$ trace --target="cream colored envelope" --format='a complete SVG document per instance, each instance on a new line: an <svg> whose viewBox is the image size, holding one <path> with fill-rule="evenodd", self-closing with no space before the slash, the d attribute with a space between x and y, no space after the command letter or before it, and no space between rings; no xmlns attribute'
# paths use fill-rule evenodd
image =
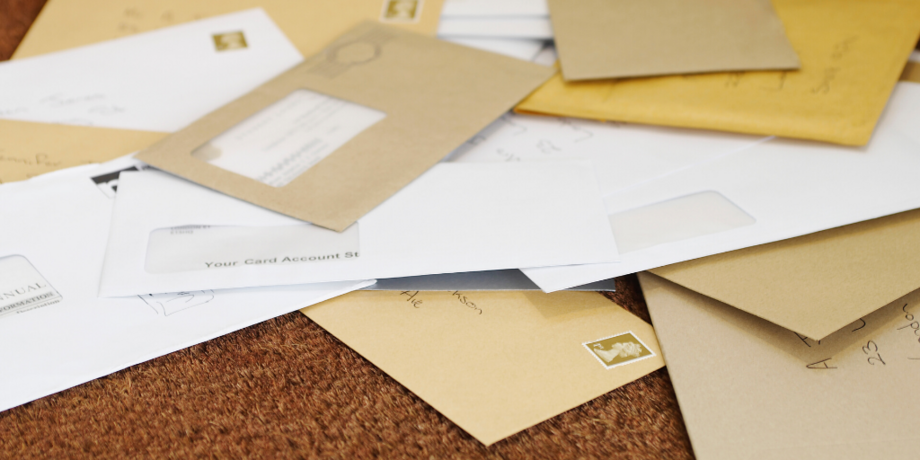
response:
<svg viewBox="0 0 920 460"><path fill-rule="evenodd" d="M630 0L549 0L548 4L563 76L566 81L726 71L792 69L799 68L799 61L769 0L710 0L706 1L662 0L647 2L637 2Z"/></svg>
<svg viewBox="0 0 920 460"><path fill-rule="evenodd" d="M651 270L654 274L814 339L818 340L920 287L920 210L915 210L791 239L694 260Z"/></svg>
<svg viewBox="0 0 920 460"><path fill-rule="evenodd" d="M348 32L318 54L244 96L211 113L138 154L137 159L223 193L319 226L341 231L402 188L491 123L548 78L554 72L547 67L446 42L367 21ZM281 119L290 120L291 128L273 132ZM293 140L308 129L315 129L317 133ZM237 149L233 144L252 145L252 149ZM262 153L270 150L274 156L269 162ZM271 147L287 143L283 151ZM286 114L303 113L293 118Z"/></svg>
<svg viewBox="0 0 920 460"><path fill-rule="evenodd" d="M818 140L850 145L866 144L910 53L920 35L920 3L912 0L774 0L773 5L801 62L801 71L734 72L703 75L662 77L612 81L569 83L556 76L518 106L518 110L566 116L729 131Z"/></svg>
<svg viewBox="0 0 920 460"><path fill-rule="evenodd" d="M377 21L432 36L437 29L443 0L49 0L14 54L15 59L93 43L209 17L257 7L263 8L304 56L309 56L321 50L337 37L363 21Z"/></svg>
<svg viewBox="0 0 920 460"><path fill-rule="evenodd" d="M78 165L92 163L101 163L148 146L168 135L163 133L102 128L0 120L0 183L24 180L42 174Z"/></svg>
<svg viewBox="0 0 920 460"><path fill-rule="evenodd" d="M284 31L301 52L308 55L316 52L343 32L363 20L375 20L433 36L437 28L442 0L328 0L324 1L268 0L264 1L244 0L219 1L215 0L128 0L49 0L13 56L19 58L61 50L156 29L215 15L261 6ZM0 182L18 181L55 170L86 163L107 161L149 146L167 134L161 133L67 126L0 120ZM408 20L397 15L405 1L414 5L414 17Z"/></svg>
<svg viewBox="0 0 920 460"><path fill-rule="evenodd" d="M852 338L846 345L821 353L826 344L801 337L785 329L647 273L639 273L639 278L661 345L696 457L700 460L773 459L916 459L920 436L920 399L916 398L916 384L920 379L920 291L915 291L840 332Z"/></svg>
<svg viewBox="0 0 920 460"><path fill-rule="evenodd" d="M517 291L491 292L361 291L303 309L303 313L402 384L484 444L491 444L637 379L663 366L653 328L596 292L561 292L550 294Z"/></svg>

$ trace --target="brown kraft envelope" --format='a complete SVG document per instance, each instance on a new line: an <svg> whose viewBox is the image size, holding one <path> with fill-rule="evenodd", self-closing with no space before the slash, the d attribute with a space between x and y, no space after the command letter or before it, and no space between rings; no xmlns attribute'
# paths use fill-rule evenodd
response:
<svg viewBox="0 0 920 460"><path fill-rule="evenodd" d="M799 337L793 332L648 273L639 273L639 279L662 348L695 455L700 460L771 459L916 459L920 435L917 413L920 404L914 396L920 375L920 333L916 316L920 315L920 290L905 296L840 332L853 338L845 347L819 354L825 343ZM801 351L810 356L803 361Z"/></svg>
<svg viewBox="0 0 920 460"><path fill-rule="evenodd" d="M703 1L669 0L642 1L626 0L549 0L548 4L563 76L566 81L694 73L751 70L798 69L800 63L769 0L713 0Z"/></svg>
<svg viewBox="0 0 920 460"><path fill-rule="evenodd" d="M819 340L914 290L920 287L920 210L914 210L799 237L707 257L651 270L655 274L670 281L811 338Z"/></svg>
<svg viewBox="0 0 920 460"><path fill-rule="evenodd" d="M303 313L487 446L662 368L663 362L652 326L595 292L558 292L550 294L526 291L459 292L431 291L358 291L303 309Z"/></svg>
<svg viewBox="0 0 920 460"><path fill-rule="evenodd" d="M16 59L81 46L217 15L260 6L266 11L304 55L314 54L347 30L365 20L374 20L433 36L437 27L443 0L155 0L49 0L13 55ZM18 181L52 171L82 164L107 161L147 147L168 134L164 133L0 120L0 182ZM411 3L412 17L407 19L395 14L395 3Z"/></svg>
<svg viewBox="0 0 920 460"><path fill-rule="evenodd" d="M139 154L138 159L205 186L263 207L340 232L395 193L508 110L553 74L552 69L532 63L452 44L401 30L368 22L351 30L321 52L250 93L207 115L186 128L165 138ZM192 152L227 130L298 89L306 89L383 112L385 117L355 136L318 163L282 187L275 187L225 170L193 157Z"/></svg>

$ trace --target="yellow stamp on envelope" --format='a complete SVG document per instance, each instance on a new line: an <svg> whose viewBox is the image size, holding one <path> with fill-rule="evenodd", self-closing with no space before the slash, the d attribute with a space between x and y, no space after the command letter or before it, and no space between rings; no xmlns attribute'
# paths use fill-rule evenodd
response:
<svg viewBox="0 0 920 460"><path fill-rule="evenodd" d="M583 344L607 369L609 369L647 358L655 356L655 353L630 331Z"/></svg>

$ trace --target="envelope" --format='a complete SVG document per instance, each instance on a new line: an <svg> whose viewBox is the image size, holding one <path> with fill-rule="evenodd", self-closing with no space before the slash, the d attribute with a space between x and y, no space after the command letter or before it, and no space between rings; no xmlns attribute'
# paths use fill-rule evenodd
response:
<svg viewBox="0 0 920 460"><path fill-rule="evenodd" d="M696 457L701 460L758 458L765 459L811 458L816 459L914 459L920 436L915 412L920 406L910 397L920 376L917 316L920 312L920 294L916 291L853 325L844 333L856 335L867 329L871 329L842 350L813 361L799 358L797 351L823 347L819 342L801 338L792 332L649 274L639 273L639 278L664 355Z"/></svg>
<svg viewBox="0 0 920 460"><path fill-rule="evenodd" d="M799 68L799 61L769 0L733 0L688 2L680 0L667 0L652 2L637 2L626 0L548 0L556 43L560 58L563 78L567 81L727 71L793 69Z"/></svg>
<svg viewBox="0 0 920 460"><path fill-rule="evenodd" d="M441 12L441 18L454 17L458 16L467 17L539 16L548 17L549 12L546 0L505 0L497 2L490 0L445 0Z"/></svg>
<svg viewBox="0 0 920 460"><path fill-rule="evenodd" d="M433 275L423 275L410 277L379 279L374 284L363 289L368 290L397 291L534 291L541 290L537 286L518 270L495 270L491 271L468 272ZM569 290L578 291L615 291L615 278L572 288Z"/></svg>
<svg viewBox="0 0 920 460"><path fill-rule="evenodd" d="M650 270L656 275L808 337L819 340L908 293L920 287L920 210L914 210L782 241L698 259Z"/></svg>
<svg viewBox="0 0 920 460"><path fill-rule="evenodd" d="M209 17L258 7L264 10L305 57L320 51L337 37L363 21L377 21L420 33L433 35L437 27L443 0L319 0L301 1L279 0L49 0L13 55L14 59L42 54L117 38Z"/></svg>
<svg viewBox="0 0 920 460"><path fill-rule="evenodd" d="M552 26L548 17L503 17L446 17L441 19L437 32L440 38L462 37L509 38L550 40L554 38Z"/></svg>
<svg viewBox="0 0 920 460"><path fill-rule="evenodd" d="M103 162L146 147L165 136L164 132L177 129L301 61L301 56L262 10L254 9L32 58L0 63L0 101L0 146L0 181L15 181L63 168L91 162ZM246 48L220 50L215 40L229 31L247 40ZM70 126L49 123L92 125L96 127ZM66 77L59 72L59 68L69 68ZM47 123L34 123L20 120L42 121Z"/></svg>
<svg viewBox="0 0 920 460"><path fill-rule="evenodd" d="M166 133L115 129L0 120L0 183L19 181L54 171L84 164L105 162L127 153L139 150L166 136Z"/></svg>
<svg viewBox="0 0 920 460"><path fill-rule="evenodd" d="M366 22L338 39L323 52L141 152L137 159L218 191L320 226L341 231L406 185L498 117L549 77L553 69Z"/></svg>
<svg viewBox="0 0 920 460"><path fill-rule="evenodd" d="M176 131L224 104L243 95L302 61L300 54L262 9L253 9L31 58L0 62L0 118L36 122L164 132Z"/></svg>
<svg viewBox="0 0 920 460"><path fill-rule="evenodd" d="M603 197L657 179L677 171L733 154L769 139L764 137L727 133L616 123L606 123L587 120L507 113L474 136L444 159L448 162L508 162L569 161L578 160L591 162Z"/></svg>
<svg viewBox="0 0 920 460"><path fill-rule="evenodd" d="M174 25L197 19L259 6L265 9L304 55L312 54L350 27L365 19L372 19L422 33L433 34L437 28L441 0L426 0L415 3L416 20L404 20L384 14L384 9L390 10L391 1L373 0L295 2L284 0L270 0L255 2L247 0L220 1L208 0L181 1L173 0L152 2L140 0L133 0L127 3L122 0L50 0L46 5L13 56L21 58L89 44ZM108 131L86 128L67 129L56 125L17 123L0 119L0 155L2 164L0 181L16 181L54 170L88 162L103 162L146 147L161 138L164 134ZM85 139L94 139L95 149L85 150Z"/></svg>
<svg viewBox="0 0 920 460"><path fill-rule="evenodd" d="M445 41L500 54L528 61L535 62L534 60L546 47L544 40L532 39L518 39L514 38L506 39L499 38L457 37L442 37Z"/></svg>
<svg viewBox="0 0 920 460"><path fill-rule="evenodd" d="M93 167L93 173L69 174L61 177L0 185L0 209L16 218L6 219L0 230L0 368L0 410L5 410L109 374L130 366L179 350L370 284L366 281L224 291L200 290L160 295L146 295L107 299L96 298L113 201L97 184L97 179L115 171Z"/></svg>
<svg viewBox="0 0 920 460"><path fill-rule="evenodd" d="M100 290L101 296L119 296L150 292L169 292L208 288L213 289L396 277L579 263L615 258L616 248L588 163L536 163L528 164L440 164L342 233L305 223L232 198L155 170L121 175Z"/></svg>
<svg viewBox="0 0 920 460"><path fill-rule="evenodd" d="M895 91L871 143L862 149L790 140L773 139L734 153L607 196L605 200L619 251L620 262L589 267L561 267L525 269L524 273L544 290L553 290L799 236L914 209L920 208L920 190L913 182L913 172L920 168L920 131L915 129L920 106L920 84L901 81Z"/></svg>
<svg viewBox="0 0 920 460"><path fill-rule="evenodd" d="M773 5L801 62L801 70L662 77L615 81L565 83L560 76L555 77L519 105L517 110L587 118L708 129L817 140L849 145L866 145L910 52L920 35L920 4L907 0L886 0L869 2L857 0L774 0Z"/></svg>
<svg viewBox="0 0 920 460"><path fill-rule="evenodd" d="M584 292L545 293L521 292L487 292L361 291L300 311L377 366L486 446L577 406L663 367L652 327L599 294Z"/></svg>

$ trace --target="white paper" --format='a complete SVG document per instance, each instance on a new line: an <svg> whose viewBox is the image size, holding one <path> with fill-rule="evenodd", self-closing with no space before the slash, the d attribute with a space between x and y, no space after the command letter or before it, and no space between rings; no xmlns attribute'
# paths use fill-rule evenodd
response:
<svg viewBox="0 0 920 460"><path fill-rule="evenodd" d="M755 220L753 224L728 226L722 230L683 239L664 234L658 241L645 242L642 249L621 251L619 263L578 267L548 267L524 270L525 274L547 292L729 251L799 236L913 209L920 208L920 187L917 183L917 173L920 169L920 130L916 127L920 113L920 83L899 82L869 144L864 147L850 147L782 139L772 139L723 157L691 167L607 196L604 201L613 220L643 207L655 207L670 200L685 198L705 192L715 192ZM655 219L648 219L649 227L634 231L654 233L658 231L654 226L701 226L700 215L687 213L662 213Z"/></svg>
<svg viewBox="0 0 920 460"><path fill-rule="evenodd" d="M132 365L158 357L365 286L372 282L352 282L224 291L198 290L169 294L100 299L97 295L113 201L91 178L112 171L97 166L98 174L76 173L38 181L0 185L0 208L15 219L6 219L0 230L0 309L19 303L0 318L0 410L5 410L109 374Z"/></svg>
<svg viewBox="0 0 920 460"><path fill-rule="evenodd" d="M293 241L243 245L228 252L226 240L198 240L194 247L198 270L152 273L145 269L151 232L186 226L268 227L305 226L334 238L350 239L353 235L319 228L227 196L155 170L121 175L100 293L106 297L148 292L171 292L192 289L212 289L395 277L581 263L591 260L615 260L616 248L590 165L584 162L519 163L515 164L439 164L357 222L358 251L339 248L316 252L295 252ZM265 229L266 235L278 229Z"/></svg>
<svg viewBox="0 0 920 460"><path fill-rule="evenodd" d="M437 34L439 38L464 37L533 39L548 40L553 39L552 27L548 17L488 17L484 18L474 17L470 18L448 17L443 17L440 21Z"/></svg>
<svg viewBox="0 0 920 460"><path fill-rule="evenodd" d="M445 0L441 13L441 18L460 16L486 17L505 16L536 16L549 17L549 12L546 0L503 0L499 1L491 0Z"/></svg>
<svg viewBox="0 0 920 460"><path fill-rule="evenodd" d="M173 132L246 93L300 62L303 57L262 9L251 9L49 54L0 63L0 118L27 121L152 131ZM240 33L246 46L241 48Z"/></svg>
<svg viewBox="0 0 920 460"><path fill-rule="evenodd" d="M915 396L915 382L920 381L920 322L920 292L915 292L849 326L842 334L859 336L834 353L820 354L825 341L817 342L652 275L638 274L696 457L701 460L755 459L916 459L920 434L916 415L920 402Z"/></svg>

